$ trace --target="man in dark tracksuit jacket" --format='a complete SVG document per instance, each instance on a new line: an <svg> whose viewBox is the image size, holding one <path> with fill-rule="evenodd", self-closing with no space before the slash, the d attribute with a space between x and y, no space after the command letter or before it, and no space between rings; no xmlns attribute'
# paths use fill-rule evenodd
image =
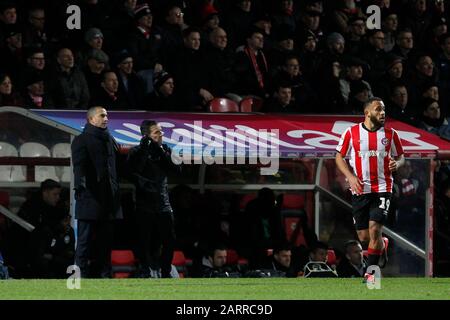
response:
<svg viewBox="0 0 450 320"><path fill-rule="evenodd" d="M76 137L71 145L74 176L74 184L76 203L75 216L78 220L77 231L77 244L75 258L75 264L80 268L82 277L111 277L111 252L113 232L113 220L122 218L122 212L120 204L119 184L116 167L116 157L120 148L107 129L108 118L106 110L102 107L91 107L87 113L87 121L83 133ZM90 268L88 261L92 259ZM95 241L93 236L95 233Z"/></svg>
<svg viewBox="0 0 450 320"><path fill-rule="evenodd" d="M139 145L130 150L127 161L127 166L130 171L130 178L136 187L136 205L139 240L138 256L141 263L141 277L159 277L157 271L161 268L161 277L170 277L171 263L173 256L175 237L174 230L173 211L169 201L167 174L170 170L182 171L180 167L174 164L171 159L171 151L169 147L161 142L163 133L161 127L156 121L144 120L140 126L143 137Z"/></svg>

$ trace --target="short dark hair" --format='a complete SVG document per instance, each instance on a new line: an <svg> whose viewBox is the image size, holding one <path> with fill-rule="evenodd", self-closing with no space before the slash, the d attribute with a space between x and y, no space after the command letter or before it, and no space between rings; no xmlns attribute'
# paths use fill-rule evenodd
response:
<svg viewBox="0 0 450 320"><path fill-rule="evenodd" d="M142 135L148 135L150 132L150 127L157 125L157 122L153 120L143 120L141 123L140 127L140 131Z"/></svg>
<svg viewBox="0 0 450 320"><path fill-rule="evenodd" d="M383 100L381 98L377 97L372 97L370 98L365 102L363 106L363 110L364 110L372 104L373 102L378 101L382 102Z"/></svg>
<svg viewBox="0 0 450 320"><path fill-rule="evenodd" d="M182 32L182 34L183 38L187 38L191 33L195 33L195 32L200 34L201 36L201 30L199 28L195 27L189 27L185 29Z"/></svg>
<svg viewBox="0 0 450 320"><path fill-rule="evenodd" d="M278 244L274 247L273 251L273 255L280 253L282 251L290 251L292 250L292 246L288 243L287 242L283 242L283 243Z"/></svg>
<svg viewBox="0 0 450 320"><path fill-rule="evenodd" d="M344 249L345 253L347 252L349 248L354 246L361 245L359 241L355 240L351 240L347 241L344 245Z"/></svg>
<svg viewBox="0 0 450 320"><path fill-rule="evenodd" d="M47 179L42 182L41 183L40 188L42 192L47 190L51 190L57 188L61 189L62 188L60 183L52 179Z"/></svg>
<svg viewBox="0 0 450 320"><path fill-rule="evenodd" d="M225 250L226 252L227 248L226 245L222 243L215 243L211 245L210 245L206 252L207 256L213 258L216 250L224 251Z"/></svg>
<svg viewBox="0 0 450 320"><path fill-rule="evenodd" d="M319 241L317 241L311 246L310 251L314 253L319 249L328 250L328 245L326 243Z"/></svg>

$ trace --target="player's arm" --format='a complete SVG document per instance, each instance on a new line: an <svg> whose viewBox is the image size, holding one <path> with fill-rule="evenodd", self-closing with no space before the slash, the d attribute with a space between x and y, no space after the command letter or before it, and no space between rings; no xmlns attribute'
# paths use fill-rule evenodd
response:
<svg viewBox="0 0 450 320"><path fill-rule="evenodd" d="M402 155L390 159L389 166L390 171L393 172L394 172L405 163L405 159L403 154L400 154Z"/></svg>
<svg viewBox="0 0 450 320"><path fill-rule="evenodd" d="M391 172L395 171L405 163L403 146L402 145L400 138L397 132L398 131L393 130L393 145L395 148L395 152L392 153L393 157L390 158L389 164L389 168Z"/></svg>
<svg viewBox="0 0 450 320"><path fill-rule="evenodd" d="M344 158L340 152L336 153L335 161L338 168L344 175L349 183L351 190L356 194L360 194L362 191L362 187L363 185L359 178L355 176L351 170L349 168Z"/></svg>

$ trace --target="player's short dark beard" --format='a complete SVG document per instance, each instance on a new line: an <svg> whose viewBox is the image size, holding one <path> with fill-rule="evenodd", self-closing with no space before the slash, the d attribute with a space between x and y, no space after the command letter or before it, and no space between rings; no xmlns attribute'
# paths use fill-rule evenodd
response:
<svg viewBox="0 0 450 320"><path fill-rule="evenodd" d="M370 119L372 123L373 123L376 128L377 129L385 125L379 121L376 116L375 116L371 114L370 115Z"/></svg>

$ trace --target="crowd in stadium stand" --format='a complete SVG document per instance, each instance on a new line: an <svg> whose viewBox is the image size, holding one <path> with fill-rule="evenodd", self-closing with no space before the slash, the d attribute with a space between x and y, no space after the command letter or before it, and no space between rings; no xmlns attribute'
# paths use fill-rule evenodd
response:
<svg viewBox="0 0 450 320"><path fill-rule="evenodd" d="M362 105L370 96L379 96L384 100L388 116L428 131L445 139L450 139L449 109L450 103L450 2L446 0L220 0L90 0L68 1L63 0L17 1L4 0L0 4L0 106L16 106L33 109L86 109L93 105L103 105L109 110L144 110L153 111L206 112L211 101L220 96L238 103L249 96L261 102L254 111L279 113L362 114ZM449 214L450 210L449 161L439 161L436 171L436 221L438 230L448 236L450 232ZM74 3L81 7L81 30L67 28L67 6ZM368 30L366 8L374 3L381 8L381 29ZM402 172L406 176L399 180L400 190L408 190L410 172ZM181 230L180 235L188 240L191 235ZM61 224L57 229L65 230ZM190 190L177 190L186 193Z"/></svg>

